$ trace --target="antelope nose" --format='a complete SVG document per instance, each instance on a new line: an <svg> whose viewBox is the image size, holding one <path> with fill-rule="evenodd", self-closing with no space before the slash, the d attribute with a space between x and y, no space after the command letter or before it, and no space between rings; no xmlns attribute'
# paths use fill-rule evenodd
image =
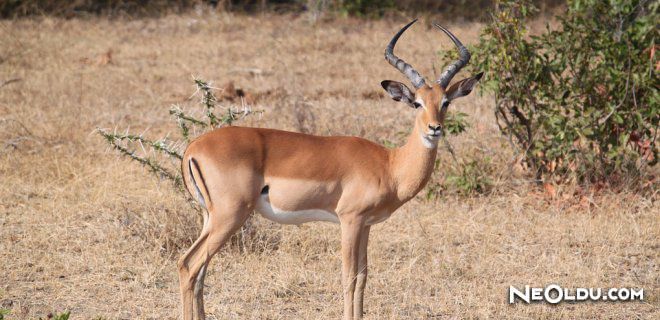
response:
<svg viewBox="0 0 660 320"><path fill-rule="evenodd" d="M441 125L439 124L429 124L428 126L431 130L435 131L439 131L441 129Z"/></svg>

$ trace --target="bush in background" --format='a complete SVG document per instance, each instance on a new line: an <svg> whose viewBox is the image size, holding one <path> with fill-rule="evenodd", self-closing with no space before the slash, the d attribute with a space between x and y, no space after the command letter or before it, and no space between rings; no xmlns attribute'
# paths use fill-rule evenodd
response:
<svg viewBox="0 0 660 320"><path fill-rule="evenodd" d="M75 1L65 0L5 0L0 2L0 17L9 18L13 17L37 15L52 15L68 17L83 14L111 14L124 13L134 15L150 15L158 13L179 12L185 9L191 8L195 4L202 1L190 0L79 0Z"/></svg>
<svg viewBox="0 0 660 320"><path fill-rule="evenodd" d="M442 15L455 19L459 18L469 20L481 19L487 16L494 6L495 0L447 0L443 1L431 0L405 0L401 1L387 0L78 0L74 1L66 0L5 0L0 2L0 17L6 18L39 15L51 15L69 17L92 14L141 16L150 16L171 13L178 13L198 7L215 8L222 11L243 12L262 12L266 11L299 13L300 12L310 12L316 16L325 13L337 13L344 15L373 18L381 17L387 13L397 14L402 13L416 15ZM563 3L563 0L533 0L543 8L551 8Z"/></svg>
<svg viewBox="0 0 660 320"><path fill-rule="evenodd" d="M657 135L660 121L657 73L660 67L655 55L658 36L658 2L634 0L570 0L565 15L558 16L559 25L556 30L549 29L537 36L529 36L525 22L536 9L529 0L522 1L498 0L492 23L484 29L470 67L487 72L483 88L494 93L496 102L495 112L500 130L520 152L525 163L538 180L560 182L576 181L582 183L604 182L620 183L645 173L645 169L656 164L658 160Z"/></svg>

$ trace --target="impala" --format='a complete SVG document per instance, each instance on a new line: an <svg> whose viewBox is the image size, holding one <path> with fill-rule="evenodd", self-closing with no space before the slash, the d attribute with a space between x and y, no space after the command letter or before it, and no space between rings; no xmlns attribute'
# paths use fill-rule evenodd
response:
<svg viewBox="0 0 660 320"><path fill-rule="evenodd" d="M203 290L205 273L211 258L244 223L254 210L266 218L281 224L298 224L314 221L325 221L339 223L341 231L342 280L345 319L362 318L364 290L367 278L367 245L371 225L385 221L398 208L415 196L426 184L432 172L447 107L452 100L469 94L481 77L481 73L448 86L452 78L470 60L470 53L451 32L439 25L435 25L451 39L458 49L459 59L447 67L436 81L429 85L415 69L392 53L397 40L416 20L404 26L392 39L385 50L385 59L410 80L416 91L410 89L402 83L390 80L382 81L381 85L392 98L418 110L413 129L405 145L395 149L389 149L362 138L339 136L324 137L263 128L227 127L208 132L192 142L185 152L182 163L182 170L187 189L205 209L204 223L200 236L178 262L178 267L184 319L204 319Z"/></svg>

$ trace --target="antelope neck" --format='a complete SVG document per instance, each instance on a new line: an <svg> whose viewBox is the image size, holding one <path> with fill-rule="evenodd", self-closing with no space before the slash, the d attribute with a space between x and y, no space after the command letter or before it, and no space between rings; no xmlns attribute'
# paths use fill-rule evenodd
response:
<svg viewBox="0 0 660 320"><path fill-rule="evenodd" d="M390 161L393 180L397 186L397 198L403 202L407 201L416 195L425 185L428 181L433 170L437 152L437 145L429 148L423 144L424 130L420 127L419 114L415 121L415 125L407 140L406 144L390 151Z"/></svg>

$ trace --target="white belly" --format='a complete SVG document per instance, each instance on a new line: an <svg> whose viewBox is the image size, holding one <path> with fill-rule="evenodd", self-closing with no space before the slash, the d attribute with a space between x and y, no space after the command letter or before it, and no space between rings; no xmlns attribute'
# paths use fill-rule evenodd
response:
<svg viewBox="0 0 660 320"><path fill-rule="evenodd" d="M265 218L280 224L293 224L297 225L308 222L319 221L323 221L339 223L339 219L335 213L324 210L314 209L295 211L285 211L272 206L268 199L268 195L262 195L257 204L256 210Z"/></svg>

